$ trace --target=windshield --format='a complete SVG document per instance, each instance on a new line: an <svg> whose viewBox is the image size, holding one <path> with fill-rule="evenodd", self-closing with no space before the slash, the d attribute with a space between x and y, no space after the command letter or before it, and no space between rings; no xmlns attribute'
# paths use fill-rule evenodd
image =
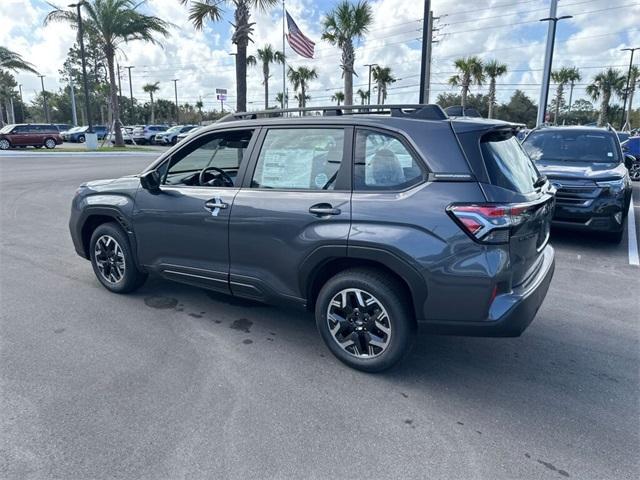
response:
<svg viewBox="0 0 640 480"><path fill-rule="evenodd" d="M535 190L535 183L539 177L539 173L528 156L526 155L516 137L510 135L505 137L500 132L485 137L481 143L481 148L486 167L492 184L519 193L529 193Z"/></svg>
<svg viewBox="0 0 640 480"><path fill-rule="evenodd" d="M9 133L15 125L11 124L9 125L7 125L0 129L0 133L5 134L5 133Z"/></svg>
<svg viewBox="0 0 640 480"><path fill-rule="evenodd" d="M546 161L561 162L586 162L619 163L620 159L618 150L617 139L614 135L607 132L586 131L538 131L530 134L523 143L524 148L534 162Z"/></svg>

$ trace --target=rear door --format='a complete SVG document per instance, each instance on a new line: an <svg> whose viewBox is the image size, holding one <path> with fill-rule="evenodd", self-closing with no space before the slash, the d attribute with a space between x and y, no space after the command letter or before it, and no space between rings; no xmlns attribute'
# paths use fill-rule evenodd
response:
<svg viewBox="0 0 640 480"><path fill-rule="evenodd" d="M338 256L345 256L351 216L350 159L352 130L349 126L305 126L264 128L259 141L260 147L254 154L242 188L235 198L231 215L229 236L231 289L233 294L260 299L275 297L301 301L307 294L301 290L301 276L306 262L319 252L333 252Z"/></svg>
<svg viewBox="0 0 640 480"><path fill-rule="evenodd" d="M549 241L551 220L553 216L555 191L551 185L541 177L534 164L522 148L510 129L502 129L483 135L480 141L480 150L487 171L488 183L483 185L488 202L507 203L510 207L515 223L511 230L509 248L513 275L511 283L515 286L526 280L537 266L543 250Z"/></svg>

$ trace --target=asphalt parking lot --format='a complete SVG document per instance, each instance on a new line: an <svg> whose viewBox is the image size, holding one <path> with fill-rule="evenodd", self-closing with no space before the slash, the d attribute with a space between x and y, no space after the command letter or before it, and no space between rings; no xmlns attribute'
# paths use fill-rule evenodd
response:
<svg viewBox="0 0 640 480"><path fill-rule="evenodd" d="M67 227L70 199L82 181L136 173L153 160L154 154L94 156L15 152L0 157L0 479L41 479L316 478L631 479L640 476L640 267L631 265L628 234L619 246L585 234L553 232L558 264L551 289L536 319L522 337L514 339L461 338L420 335L410 358L397 369L373 376L349 369L338 362L323 345L310 314L240 301L154 278L132 296L112 295L99 285L88 262L75 255ZM636 234L640 223L640 187L634 190Z"/></svg>

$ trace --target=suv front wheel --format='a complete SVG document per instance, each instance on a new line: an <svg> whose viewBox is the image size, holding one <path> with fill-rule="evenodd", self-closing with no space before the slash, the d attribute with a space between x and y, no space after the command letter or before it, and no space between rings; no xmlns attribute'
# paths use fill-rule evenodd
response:
<svg viewBox="0 0 640 480"><path fill-rule="evenodd" d="M90 245L90 257L95 275L105 288L115 293L129 293L140 287L148 276L137 268L127 236L119 226L113 223L106 223L97 227L91 236Z"/></svg>
<svg viewBox="0 0 640 480"><path fill-rule="evenodd" d="M369 372L378 372L389 368L396 364L410 351L415 331L415 322L408 307L409 301L401 286L393 279L375 269L359 269L345 270L329 280L322 288L318 296L315 309L316 325L326 345L338 359L353 368Z"/></svg>
<svg viewBox="0 0 640 480"><path fill-rule="evenodd" d="M6 139L0 139L0 150L7 150L11 147L11 143Z"/></svg>

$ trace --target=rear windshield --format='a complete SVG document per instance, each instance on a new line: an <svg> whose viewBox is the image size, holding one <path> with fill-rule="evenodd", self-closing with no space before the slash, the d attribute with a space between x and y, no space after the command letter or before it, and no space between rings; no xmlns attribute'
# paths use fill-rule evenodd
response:
<svg viewBox="0 0 640 480"><path fill-rule="evenodd" d="M524 151L513 135L492 134L481 141L481 147L482 153L491 183L497 186L520 193L529 193L535 190L534 184L540 175L531 160Z"/></svg>
<svg viewBox="0 0 640 480"><path fill-rule="evenodd" d="M523 143L524 149L534 161L575 162L619 163L618 141L614 134L606 132L546 131L537 131L530 134Z"/></svg>

